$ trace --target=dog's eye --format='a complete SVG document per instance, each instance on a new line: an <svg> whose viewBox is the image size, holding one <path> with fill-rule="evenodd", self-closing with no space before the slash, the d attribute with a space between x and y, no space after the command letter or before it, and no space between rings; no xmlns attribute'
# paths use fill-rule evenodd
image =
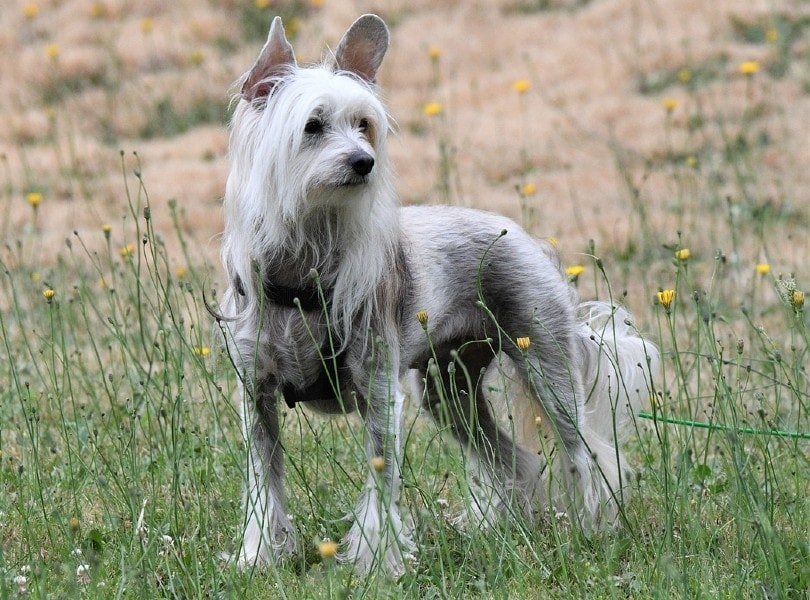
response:
<svg viewBox="0 0 810 600"><path fill-rule="evenodd" d="M318 134L323 131L323 122L318 119L313 118L308 120L304 128L305 133L311 135Z"/></svg>
<svg viewBox="0 0 810 600"><path fill-rule="evenodd" d="M369 127L369 123L368 119L365 118L361 118L358 124L358 127L361 132L365 132L367 131Z"/></svg>

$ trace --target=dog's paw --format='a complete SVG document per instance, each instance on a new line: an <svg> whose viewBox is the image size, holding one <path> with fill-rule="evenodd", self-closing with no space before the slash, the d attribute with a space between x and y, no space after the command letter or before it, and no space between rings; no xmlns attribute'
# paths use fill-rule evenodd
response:
<svg viewBox="0 0 810 600"><path fill-rule="evenodd" d="M344 539L346 550L337 557L342 562L353 563L357 571L361 573L368 573L376 563L390 577L397 579L405 573L408 564L415 562L415 555L416 547L410 536L403 532L381 532L377 529L368 526L361 528L356 522Z"/></svg>
<svg viewBox="0 0 810 600"><path fill-rule="evenodd" d="M228 563L234 564L241 570L247 570L263 567L295 553L297 546L297 536L293 526L288 526L278 531L261 533L260 528L254 524L249 524L245 531L240 549L237 553L220 555L222 559Z"/></svg>
<svg viewBox="0 0 810 600"><path fill-rule="evenodd" d="M396 508L381 509L375 493L371 493L360 502L354 523L344 539L345 552L338 555L340 562L353 563L358 572L367 573L377 564L389 576L396 579L405 573L408 564L415 562L416 547L409 533L409 529L403 522Z"/></svg>

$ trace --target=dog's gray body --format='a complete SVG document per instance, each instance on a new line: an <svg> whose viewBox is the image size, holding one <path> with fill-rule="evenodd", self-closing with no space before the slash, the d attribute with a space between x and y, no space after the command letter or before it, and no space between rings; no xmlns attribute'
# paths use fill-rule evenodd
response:
<svg viewBox="0 0 810 600"><path fill-rule="evenodd" d="M243 546L236 559L243 564L265 562L296 548L295 530L285 510L278 404L281 399L329 413L359 411L365 421L367 457L384 457L382 474L371 469L341 556L365 570L378 561L388 572L399 574L414 547L398 509L404 376L414 368L425 383L423 403L436 418L449 420L453 433L482 467L495 499L480 506L486 521L499 509L520 511L530 518L537 505L560 508L589 525L615 519L622 486L618 433L646 390L647 368L657 360L657 352L625 324L626 312L610 305L581 305L551 245L533 238L507 218L476 210L446 207L399 207L391 182L386 150L387 117L372 84L388 43L388 30L379 18L366 14L350 28L329 63L315 68L298 69L278 18L256 64L243 78L232 128L232 168L226 191L223 259L231 285L222 304L231 353L243 381L243 426L249 450ZM481 387L481 373L503 355L509 358L535 405L545 415L561 447L551 477L543 460L498 426ZM518 336L531 339L530 352L513 342ZM434 371L426 373L430 357L436 357ZM420 310L427 314L426 325L415 317Z"/></svg>

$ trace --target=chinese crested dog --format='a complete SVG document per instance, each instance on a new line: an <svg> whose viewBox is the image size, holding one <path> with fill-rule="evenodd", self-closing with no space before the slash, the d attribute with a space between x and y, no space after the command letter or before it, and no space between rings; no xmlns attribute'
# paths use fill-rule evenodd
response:
<svg viewBox="0 0 810 600"><path fill-rule="evenodd" d="M648 396L649 378L659 357L655 348L635 333L624 309L605 303L581 303L562 270L555 247L533 238L507 218L476 210L441 206L399 207L387 151L388 115L376 92L375 77L388 47L389 32L381 18L367 14L355 22L323 65L299 68L278 16L272 23L268 39L253 67L238 81L230 144L231 167L224 199L225 223L222 256L229 283L222 308L229 352L239 372L243 396L241 413L248 454L243 543L235 558L241 566L265 563L297 549L296 532L286 509L279 402L340 414L358 411L364 423L369 472L339 557L366 571L376 563L395 577L404 571L406 557L416 549L399 509L404 384L421 378L420 393L426 410L451 430L478 469L475 480L486 482L487 496L476 503L484 523L503 513L533 517L539 509L563 510L587 527L616 521L626 477L618 443L640 402ZM506 360L525 392L508 398L506 404L530 403L521 423L499 419L482 384L486 370L498 368ZM529 450L526 438L537 435L535 415L553 431L553 458Z"/></svg>

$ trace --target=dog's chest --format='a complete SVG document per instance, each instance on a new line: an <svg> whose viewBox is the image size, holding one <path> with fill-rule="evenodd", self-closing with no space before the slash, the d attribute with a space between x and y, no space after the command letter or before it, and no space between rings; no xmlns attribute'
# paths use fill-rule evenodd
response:
<svg viewBox="0 0 810 600"><path fill-rule="evenodd" d="M270 305L259 355L267 358L279 391L290 408L301 402L317 404L319 408L329 410L324 404L336 403L335 409L339 408L338 396L349 380L346 365L345 353L337 351L336 340L324 323L322 315Z"/></svg>

